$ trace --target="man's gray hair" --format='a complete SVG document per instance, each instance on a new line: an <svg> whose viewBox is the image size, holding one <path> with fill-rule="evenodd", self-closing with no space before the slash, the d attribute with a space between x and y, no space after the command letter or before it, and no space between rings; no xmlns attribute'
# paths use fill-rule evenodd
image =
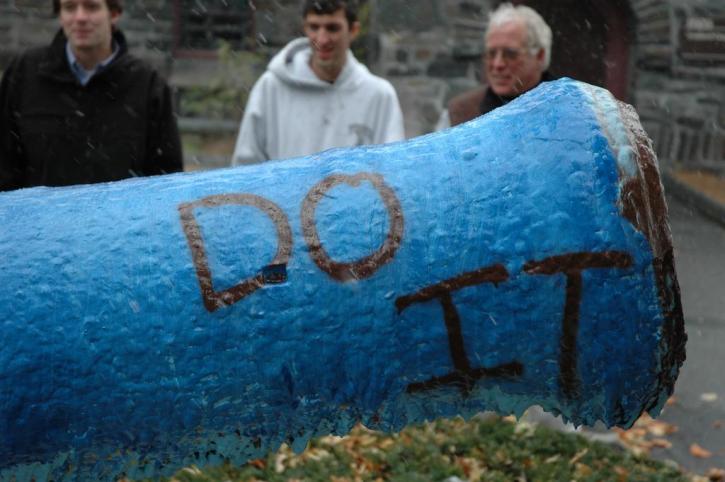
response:
<svg viewBox="0 0 725 482"><path fill-rule="evenodd" d="M541 48L544 49L545 55L543 69L545 70L549 68L551 57L552 35L551 29L541 16L533 9L524 5L515 6L507 2L501 4L498 8L491 13L486 31L486 37L491 29L502 25L512 21L522 21L526 27L527 33L527 46L534 52Z"/></svg>

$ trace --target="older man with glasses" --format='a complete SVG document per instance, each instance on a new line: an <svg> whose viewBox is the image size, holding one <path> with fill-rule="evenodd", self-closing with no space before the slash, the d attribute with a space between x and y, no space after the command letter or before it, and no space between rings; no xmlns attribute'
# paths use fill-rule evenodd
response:
<svg viewBox="0 0 725 482"><path fill-rule="evenodd" d="M551 29L537 12L527 6L514 6L509 3L503 3L491 14L485 36L484 62L487 84L459 95L450 100L447 107L443 112L436 126L436 130L441 130L467 121L496 109L537 86L542 82L551 79L547 71L550 62L552 38Z"/></svg>

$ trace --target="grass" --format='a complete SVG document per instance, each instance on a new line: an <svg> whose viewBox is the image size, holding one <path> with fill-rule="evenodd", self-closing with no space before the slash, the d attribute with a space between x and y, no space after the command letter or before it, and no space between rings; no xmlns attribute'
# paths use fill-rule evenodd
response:
<svg viewBox="0 0 725 482"><path fill-rule="evenodd" d="M686 481L690 480L680 472L659 462L633 454L616 446L590 441L576 434L558 432L544 427L515 422L507 418L475 418L467 422L460 419L445 420L409 427L397 434L383 434L358 426L346 437L327 436L313 440L302 454L297 455L285 446L261 459L254 460L239 468L228 464L221 467L202 469L192 466L180 470L172 477L164 480L168 482L311 481L443 481L453 476L468 481L557 481Z"/></svg>

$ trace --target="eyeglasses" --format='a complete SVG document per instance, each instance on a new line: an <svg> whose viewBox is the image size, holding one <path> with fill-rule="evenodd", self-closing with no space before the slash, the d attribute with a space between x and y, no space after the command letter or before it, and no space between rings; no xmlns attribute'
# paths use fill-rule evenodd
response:
<svg viewBox="0 0 725 482"><path fill-rule="evenodd" d="M485 51L485 56L488 61L491 61L496 59L499 53L505 61L516 61L520 56L526 52L526 49L519 49L507 48L490 48Z"/></svg>

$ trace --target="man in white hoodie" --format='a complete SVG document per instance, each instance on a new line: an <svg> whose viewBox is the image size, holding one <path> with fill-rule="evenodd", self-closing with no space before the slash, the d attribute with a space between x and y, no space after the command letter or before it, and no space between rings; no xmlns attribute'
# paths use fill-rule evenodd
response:
<svg viewBox="0 0 725 482"><path fill-rule="evenodd" d="M404 139L403 117L395 90L389 82L372 74L354 56L348 47L358 34L360 29L354 0L305 0L303 11L303 26L306 37L293 40L271 60L266 71L253 87L246 106L231 165L251 163L307 155L331 148L385 143Z"/></svg>

